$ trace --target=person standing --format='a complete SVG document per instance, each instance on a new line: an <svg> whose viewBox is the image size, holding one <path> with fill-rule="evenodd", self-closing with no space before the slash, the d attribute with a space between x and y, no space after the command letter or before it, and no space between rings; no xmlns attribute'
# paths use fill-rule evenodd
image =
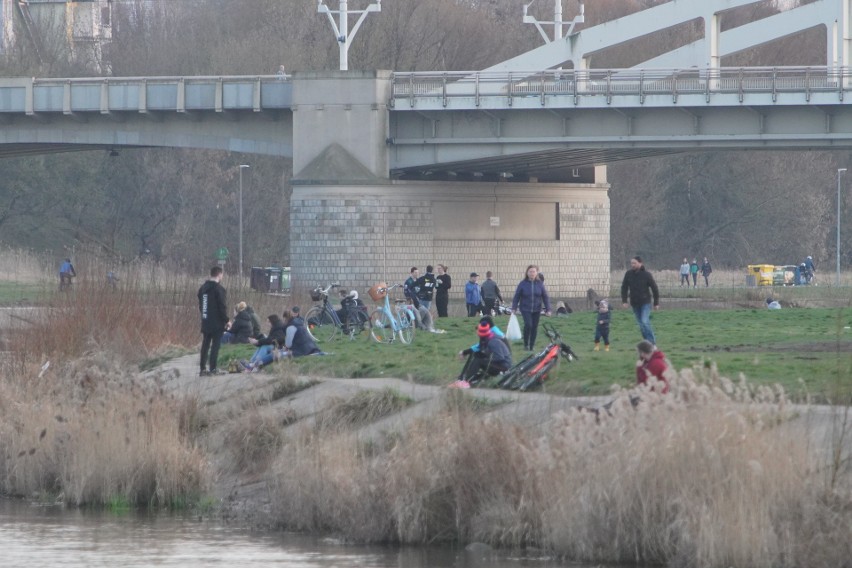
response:
<svg viewBox="0 0 852 568"><path fill-rule="evenodd" d="M482 301L481 291L481 287L477 281L478 273L472 272L465 286L465 294L468 318L474 316L479 312Z"/></svg>
<svg viewBox="0 0 852 568"><path fill-rule="evenodd" d="M219 266L213 266L210 271L210 277L199 289L197 293L201 318L201 331L203 335L200 357L200 376L226 374L217 368L219 350L223 333L228 322L226 292L225 288L220 284L223 277L223 269ZM207 369L209 353L209 372Z"/></svg>
<svg viewBox="0 0 852 568"><path fill-rule="evenodd" d="M436 286L436 277L433 273L433 265L427 265L425 274L417 279L415 285L417 289L417 295L422 307L424 307L428 310L430 310L434 291Z"/></svg>
<svg viewBox="0 0 852 568"><path fill-rule="evenodd" d="M499 287L496 282L492 278L494 274L490 271L486 271L486 281L482 283L481 288L482 294L482 298L484 305L484 315L494 315L495 302L498 300L502 303L503 299L500 292Z"/></svg>
<svg viewBox="0 0 852 568"><path fill-rule="evenodd" d="M690 265L688 259L684 258L679 270L680 276L680 287L684 286L689 287L690 269Z"/></svg>
<svg viewBox="0 0 852 568"><path fill-rule="evenodd" d="M631 267L625 274L621 287L621 295L624 308L628 308L628 297L643 338L656 346L655 335L650 322L650 316L653 302L653 309L659 309L659 291L656 283L651 273L646 270L640 256L634 256L630 261Z"/></svg>
<svg viewBox="0 0 852 568"><path fill-rule="evenodd" d="M435 299L438 315L438 317L448 317L448 294L451 287L451 278L447 271L447 266L440 264L437 265L436 286Z"/></svg>
<svg viewBox="0 0 852 568"><path fill-rule="evenodd" d="M712 267L707 257L704 257L702 264L700 268L700 271L705 281L705 287L709 287L709 277L712 272Z"/></svg>
<svg viewBox="0 0 852 568"><path fill-rule="evenodd" d="M697 288L697 278L699 270L699 266L696 258L692 258L694 259L690 265L690 274L692 278L693 288Z"/></svg>
<svg viewBox="0 0 852 568"><path fill-rule="evenodd" d="M547 316L551 315L551 307L549 297L543 281L539 276L539 270L537 265L528 265L526 272L526 277L517 285L512 304L512 312L521 313L524 323L523 333L524 349L528 351L533 351L537 333L537 329L543 306Z"/></svg>
<svg viewBox="0 0 852 568"><path fill-rule="evenodd" d="M598 309L594 343L594 351L599 351L601 338L604 342L605 352L610 350L609 332L610 328L611 314L607 300L601 299L598 305Z"/></svg>
<svg viewBox="0 0 852 568"><path fill-rule="evenodd" d="M410 271L410 275L403 285L403 289L404 297L417 307L419 307L419 301L416 287L416 283L419 277L419 271L417 267L411 267Z"/></svg>

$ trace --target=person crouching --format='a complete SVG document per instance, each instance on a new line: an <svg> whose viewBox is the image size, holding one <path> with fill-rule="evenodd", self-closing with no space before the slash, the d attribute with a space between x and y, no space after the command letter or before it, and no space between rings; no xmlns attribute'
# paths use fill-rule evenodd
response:
<svg viewBox="0 0 852 568"><path fill-rule="evenodd" d="M512 365L512 357L508 345L492 330L492 326L485 322L481 322L477 329L479 344L459 352L460 357L474 355L471 359L464 376L461 380L470 383L477 382L488 376L494 376L509 369Z"/></svg>

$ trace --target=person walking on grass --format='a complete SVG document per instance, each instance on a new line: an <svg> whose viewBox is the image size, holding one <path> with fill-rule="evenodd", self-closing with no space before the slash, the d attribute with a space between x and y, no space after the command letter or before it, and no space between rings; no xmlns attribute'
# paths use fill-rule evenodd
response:
<svg viewBox="0 0 852 568"><path fill-rule="evenodd" d="M521 314L524 322L523 332L524 350L533 351L537 333L537 328L543 307L547 317L551 314L550 300L543 281L539 276L538 265L529 265L526 270L525 277L517 286L512 303L512 312Z"/></svg>
<svg viewBox="0 0 852 568"><path fill-rule="evenodd" d="M197 294L201 319L201 332L203 336L200 355L200 376L227 374L217 368L218 356L222 337L228 322L226 291L221 282L223 275L223 269L219 266L213 266L210 271L210 277L199 289ZM208 361L209 354L209 371L207 367Z"/></svg>
<svg viewBox="0 0 852 568"><path fill-rule="evenodd" d="M439 318L448 317L448 294L451 287L451 278L445 265L439 264L437 266L435 301Z"/></svg>
<svg viewBox="0 0 852 568"><path fill-rule="evenodd" d="M656 345L655 335L650 320L652 307L659 310L659 290L653 276L645 269L644 264L640 256L635 256L630 261L631 267L625 274L621 287L621 296L624 308L628 308L628 298L641 333L644 339Z"/></svg>
<svg viewBox="0 0 852 568"><path fill-rule="evenodd" d="M697 288L697 280L699 269L700 269L696 258L695 257L690 265L690 274L692 278L693 288Z"/></svg>
<svg viewBox="0 0 852 568"><path fill-rule="evenodd" d="M690 264L687 258L684 258L679 270L680 278L680 287L684 286L689 287L690 269Z"/></svg>
<svg viewBox="0 0 852 568"><path fill-rule="evenodd" d="M709 277L712 272L712 267L707 257L704 257L702 264L700 268L700 271L705 281L705 287L709 287Z"/></svg>

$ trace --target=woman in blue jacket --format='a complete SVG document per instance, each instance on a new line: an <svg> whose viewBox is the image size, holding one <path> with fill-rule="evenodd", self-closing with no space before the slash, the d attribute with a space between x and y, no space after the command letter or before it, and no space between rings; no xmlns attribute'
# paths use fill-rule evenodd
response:
<svg viewBox="0 0 852 568"><path fill-rule="evenodd" d="M537 265L529 265L526 271L526 278L519 283L515 292L512 304L512 309L514 313L520 312L524 320L523 337L525 350L532 351L535 343L542 306L544 307L545 313L548 317L551 313L550 300L543 282L539 277L539 270Z"/></svg>

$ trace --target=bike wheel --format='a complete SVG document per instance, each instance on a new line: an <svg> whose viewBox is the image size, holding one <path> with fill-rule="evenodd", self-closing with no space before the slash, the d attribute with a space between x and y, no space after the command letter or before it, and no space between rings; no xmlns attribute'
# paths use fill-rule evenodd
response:
<svg viewBox="0 0 852 568"><path fill-rule="evenodd" d="M387 344L391 343L394 339L394 334L392 322L389 315L382 309L376 309L371 313L369 322L370 328L370 336L377 342Z"/></svg>
<svg viewBox="0 0 852 568"><path fill-rule="evenodd" d="M331 315L320 306L315 306L308 311L305 318L307 330L316 342L330 342L334 337L337 331L337 327Z"/></svg>
<svg viewBox="0 0 852 568"><path fill-rule="evenodd" d="M415 333L415 317L409 309L405 308L400 308L396 313L400 329L398 331L400 340L402 343L407 345L412 343Z"/></svg>
<svg viewBox="0 0 852 568"><path fill-rule="evenodd" d="M555 366L557 359L554 358L540 369L530 376L527 379L519 388L520 391L526 391L541 387L544 381Z"/></svg>

